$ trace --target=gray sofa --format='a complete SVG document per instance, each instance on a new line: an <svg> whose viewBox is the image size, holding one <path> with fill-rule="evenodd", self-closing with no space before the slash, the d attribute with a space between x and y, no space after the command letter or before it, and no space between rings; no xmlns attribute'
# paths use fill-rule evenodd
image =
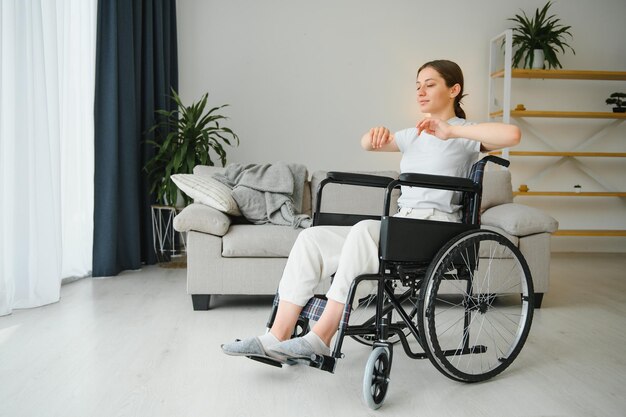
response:
<svg viewBox="0 0 626 417"><path fill-rule="evenodd" d="M241 218L230 216L206 205L193 203L181 211L174 221L175 230L187 233L187 291L192 297L194 310L208 310L212 295L271 295L275 293L291 248L301 230L286 226L246 224ZM498 169L484 173L481 227L496 230L509 238L520 250L528 262L534 285L536 307L540 307L543 296L549 289L550 267L550 236L558 227L557 221L538 209L513 203L510 172ZM372 214L382 213L383 189L330 184L324 188L322 210L339 213ZM306 185L301 210L309 215L315 205L315 191L320 181L326 177L326 171L315 171ZM195 175L210 176L224 168L197 166L194 170ZM377 174L397 178L398 172L377 172ZM327 290L327 283L317 289L321 294Z"/></svg>

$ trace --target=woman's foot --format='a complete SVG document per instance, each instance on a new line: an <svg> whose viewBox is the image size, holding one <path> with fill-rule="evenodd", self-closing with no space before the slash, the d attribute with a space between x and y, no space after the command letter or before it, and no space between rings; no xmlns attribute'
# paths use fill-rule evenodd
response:
<svg viewBox="0 0 626 417"><path fill-rule="evenodd" d="M294 338L279 343L268 348L268 353L276 356L280 356L283 361L294 359L310 359L313 354L329 356L330 354L330 349L314 332L310 332L303 337Z"/></svg>
<svg viewBox="0 0 626 417"><path fill-rule="evenodd" d="M271 352L270 348L280 343L280 341L270 332L269 332L261 336L248 338L243 340L237 340L233 342L225 344L221 346L223 352L228 355L235 356L242 356L265 357L276 360L282 360L282 356Z"/></svg>

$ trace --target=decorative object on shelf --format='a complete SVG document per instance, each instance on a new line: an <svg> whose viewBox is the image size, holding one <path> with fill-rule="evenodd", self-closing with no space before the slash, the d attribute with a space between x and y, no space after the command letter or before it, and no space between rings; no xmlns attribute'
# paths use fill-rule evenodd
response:
<svg viewBox="0 0 626 417"><path fill-rule="evenodd" d="M156 110L160 120L148 132L155 132L155 141L147 141L157 149L156 154L144 167L152 184L151 193L157 192L157 201L164 204L177 201L178 189L170 177L175 174L191 174L195 165L215 165L210 154L211 150L216 154L222 165L226 165L226 153L222 143L232 146L239 145L239 138L231 129L220 125L220 121L228 118L215 112L229 105L216 106L206 112L208 93L205 93L199 101L188 106L184 105L176 91L172 89L172 97L178 108L172 111ZM189 204L190 198L183 194L184 203Z"/></svg>
<svg viewBox="0 0 626 417"><path fill-rule="evenodd" d="M152 205L151 210L152 222L153 244L159 265L163 267L174 268L186 267L186 238L185 233L176 232L173 226L173 219L182 209L174 207L161 205Z"/></svg>
<svg viewBox="0 0 626 417"><path fill-rule="evenodd" d="M529 189L528 185L524 184L521 184L519 187L519 191L522 192L528 192L529 190Z"/></svg>
<svg viewBox="0 0 626 417"><path fill-rule="evenodd" d="M608 105L612 104L616 106L612 109L614 113L626 113L626 93L616 92L611 94L609 99L608 97L605 102Z"/></svg>
<svg viewBox="0 0 626 417"><path fill-rule="evenodd" d="M582 189L581 185L577 184L575 186L574 184L574 189L576 193L580 193Z"/></svg>
<svg viewBox="0 0 626 417"><path fill-rule="evenodd" d="M526 109L524 105L523 104L519 104L515 107L514 111L525 111Z"/></svg>
<svg viewBox="0 0 626 417"><path fill-rule="evenodd" d="M513 18L507 19L517 23L513 30L512 44L518 48L513 57L513 66L518 67L523 59L523 68L542 69L545 61L549 68L563 68L557 57L558 50L565 54L565 47L569 48L575 55L574 49L566 41L565 35L572 37L570 32L571 26L565 26L560 23L560 19L553 15L547 15L552 2L548 1L541 11L537 8L534 17L529 18L524 11Z"/></svg>

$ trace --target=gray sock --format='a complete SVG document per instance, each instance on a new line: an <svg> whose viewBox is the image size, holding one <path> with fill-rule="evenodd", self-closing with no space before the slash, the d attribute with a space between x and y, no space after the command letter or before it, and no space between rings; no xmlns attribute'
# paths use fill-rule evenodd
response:
<svg viewBox="0 0 626 417"><path fill-rule="evenodd" d="M311 331L305 335L303 339L310 343L314 351L319 353L328 354L330 349L315 332Z"/></svg>
<svg viewBox="0 0 626 417"><path fill-rule="evenodd" d="M268 353L273 356L282 357L283 362L289 359L303 359L310 358L312 354L325 355L330 355L330 349L321 340L317 335L312 335L308 334L303 337L298 337L284 341L269 348Z"/></svg>
<svg viewBox="0 0 626 417"><path fill-rule="evenodd" d="M258 337L266 352L268 348L281 342L269 331L268 332Z"/></svg>

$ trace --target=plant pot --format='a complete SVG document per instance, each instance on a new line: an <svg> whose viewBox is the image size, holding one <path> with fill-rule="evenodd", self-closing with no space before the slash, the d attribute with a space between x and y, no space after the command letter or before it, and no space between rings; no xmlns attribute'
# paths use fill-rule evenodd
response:
<svg viewBox="0 0 626 417"><path fill-rule="evenodd" d="M164 205L177 208L184 208L186 204L183 196L181 191L177 190L176 200L172 205L172 203L168 201L167 195L164 195Z"/></svg>
<svg viewBox="0 0 626 417"><path fill-rule="evenodd" d="M544 68L544 64L545 58L544 51L541 49L534 49L533 52L533 62L531 68L534 69L542 69Z"/></svg>
<svg viewBox="0 0 626 417"><path fill-rule="evenodd" d="M614 113L626 113L626 107L615 107L612 109Z"/></svg>

